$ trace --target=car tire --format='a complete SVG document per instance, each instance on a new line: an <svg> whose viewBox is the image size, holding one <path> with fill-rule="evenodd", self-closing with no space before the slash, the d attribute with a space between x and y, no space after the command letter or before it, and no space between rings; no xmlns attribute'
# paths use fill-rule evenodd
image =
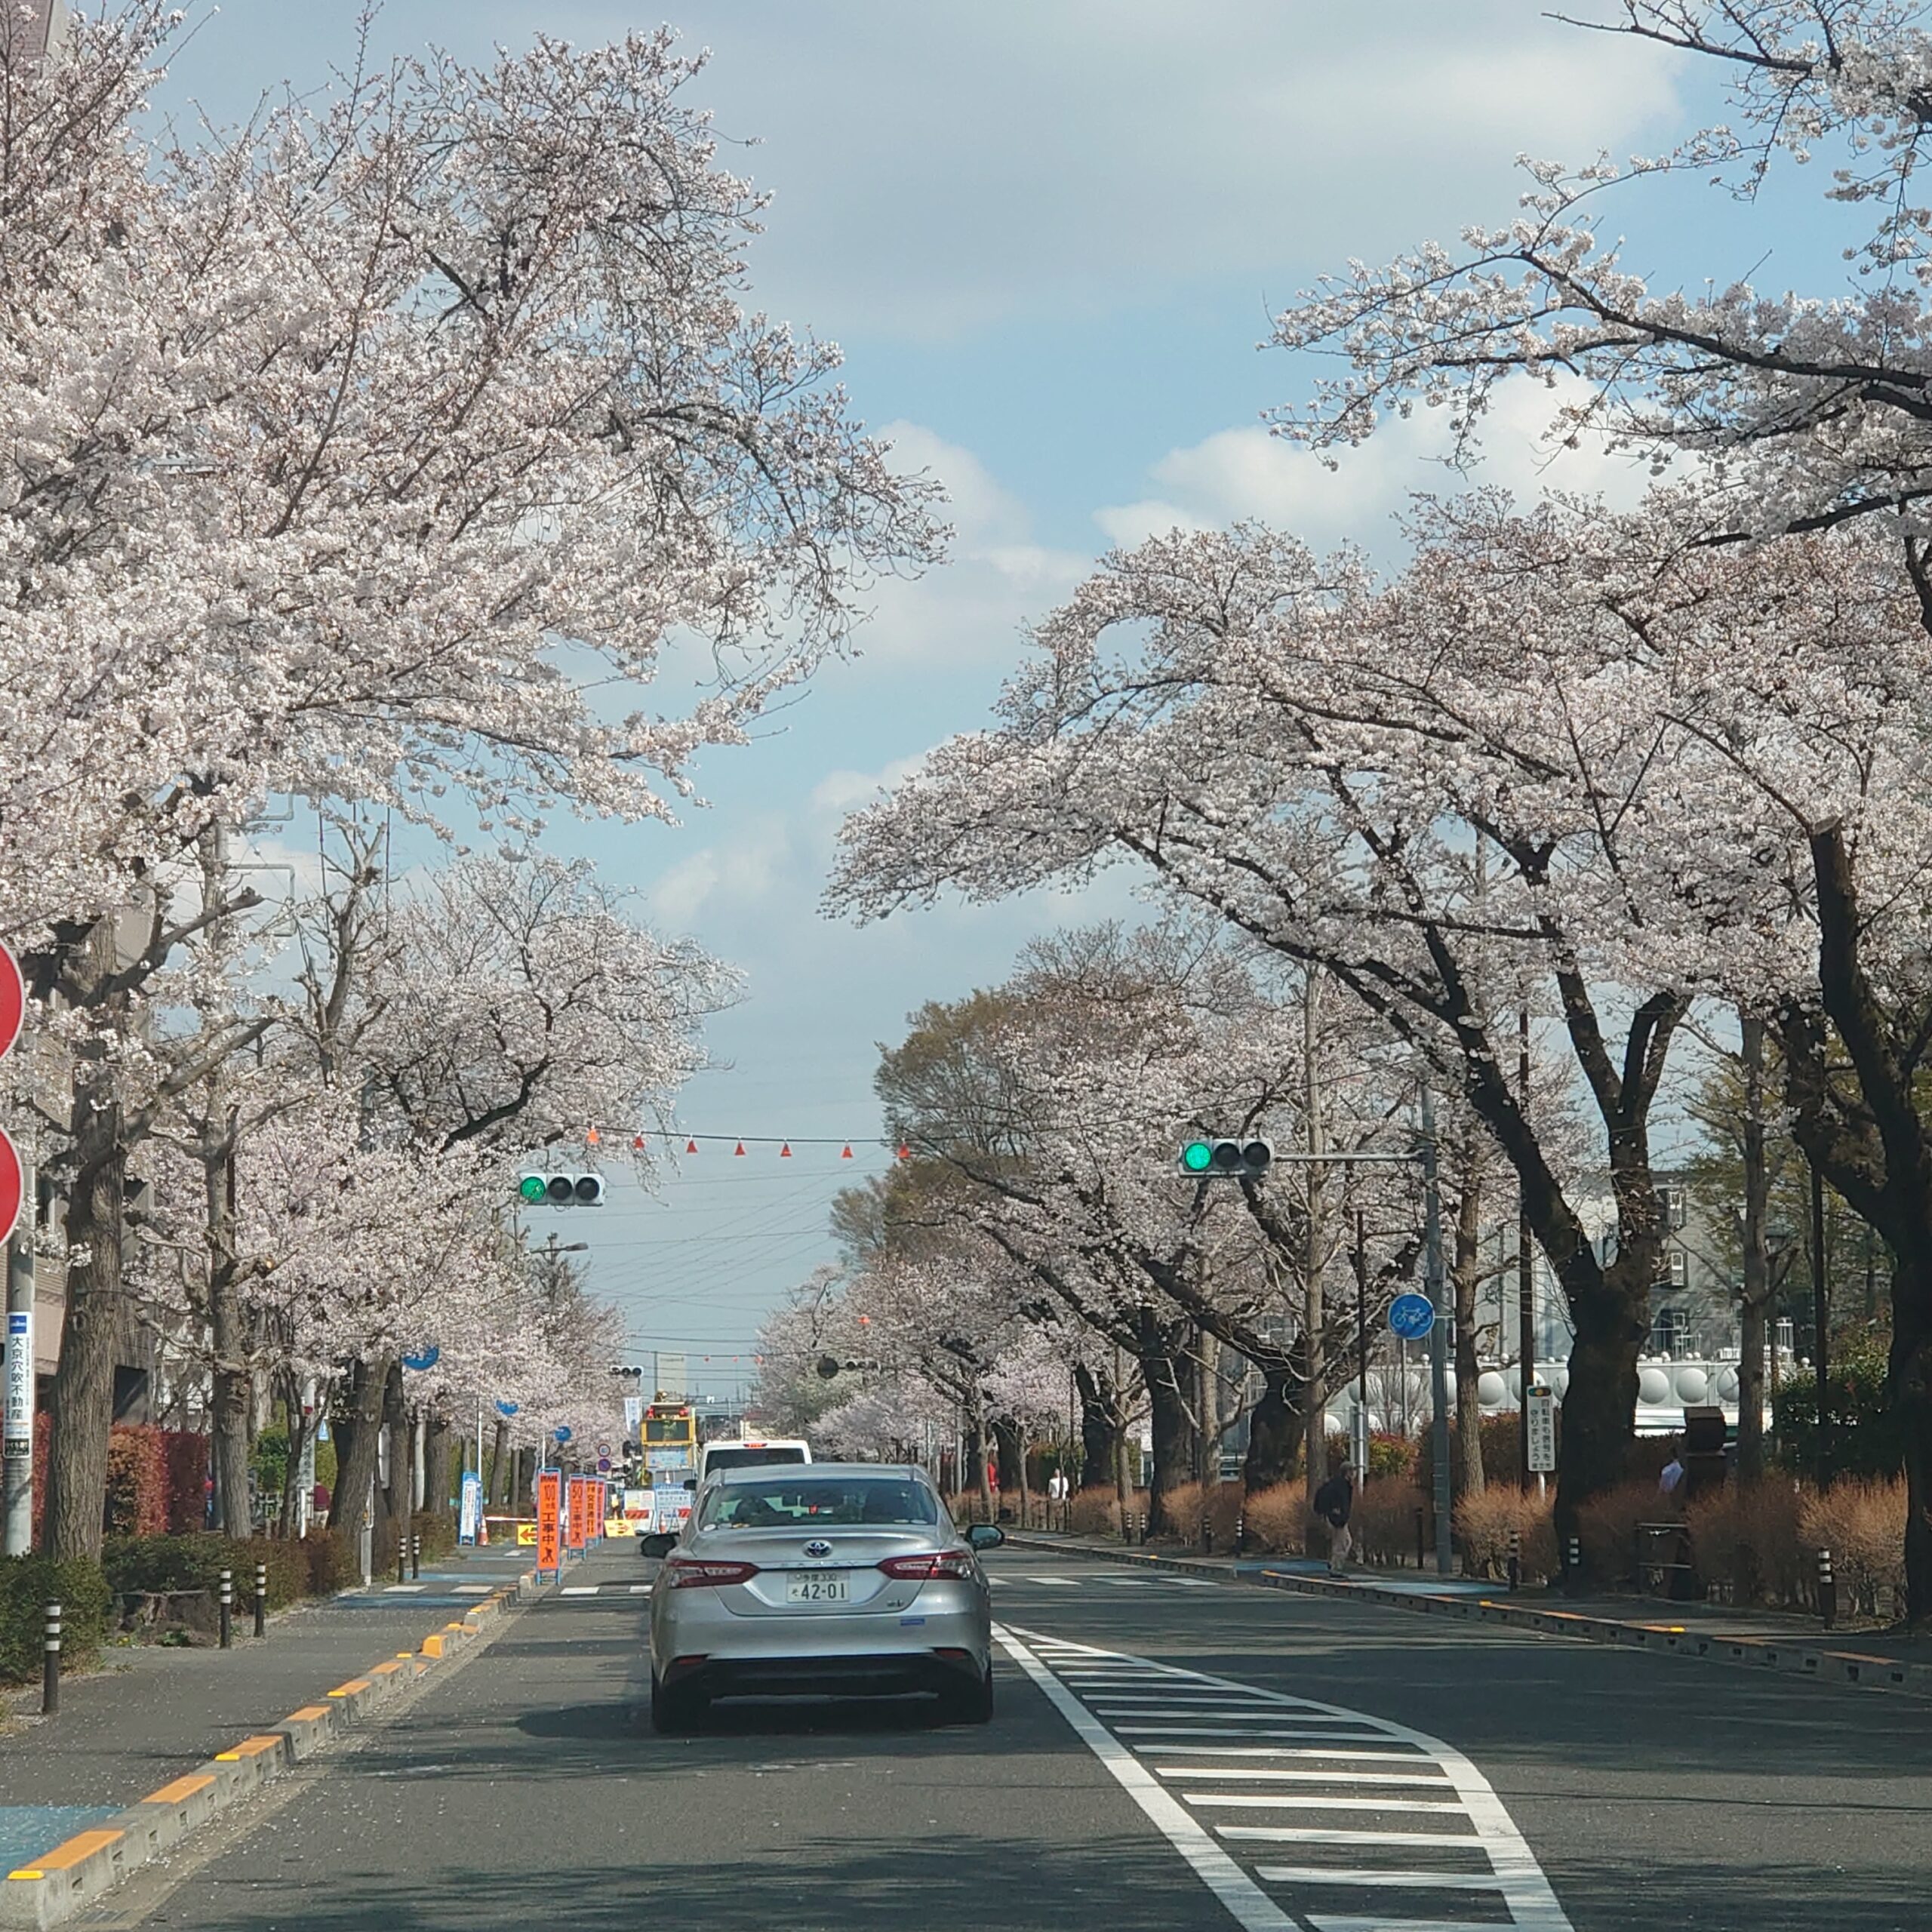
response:
<svg viewBox="0 0 1932 1932"><path fill-rule="evenodd" d="M660 1735L678 1735L696 1730L707 1709L709 1700L703 1694L689 1687L666 1687L653 1672L651 1687L651 1721L653 1730Z"/></svg>
<svg viewBox="0 0 1932 1932"><path fill-rule="evenodd" d="M990 1722L994 1712L994 1690L992 1667L989 1661L979 1682L947 1691L941 1698L941 1720L943 1723L983 1724Z"/></svg>

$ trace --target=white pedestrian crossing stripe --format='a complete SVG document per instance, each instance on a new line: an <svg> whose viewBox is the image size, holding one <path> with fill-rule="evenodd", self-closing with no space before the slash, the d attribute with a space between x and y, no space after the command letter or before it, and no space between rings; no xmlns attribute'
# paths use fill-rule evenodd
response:
<svg viewBox="0 0 1932 1932"><path fill-rule="evenodd" d="M1525 1932L1571 1932L1570 1923L1526 1842L1485 1779L1461 1752L1438 1740L1376 1716L1121 1654L1000 1626L998 1641L1247 1932L1478 1932L1507 1926Z"/></svg>
<svg viewBox="0 0 1932 1932"><path fill-rule="evenodd" d="M1068 1574L996 1571L989 1574L989 1582L996 1589L1035 1588L1073 1590L1095 1586L1102 1589L1157 1589L1180 1588L1214 1589L1220 1586L1211 1580L1164 1575L1146 1577L1124 1577L1103 1571Z"/></svg>

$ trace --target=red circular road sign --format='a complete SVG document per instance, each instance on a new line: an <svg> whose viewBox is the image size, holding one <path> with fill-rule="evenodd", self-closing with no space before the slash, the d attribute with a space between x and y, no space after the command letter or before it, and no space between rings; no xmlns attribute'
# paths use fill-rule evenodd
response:
<svg viewBox="0 0 1932 1932"><path fill-rule="evenodd" d="M11 1137L0 1128L0 1243L11 1237L22 1207L23 1171L19 1154Z"/></svg>
<svg viewBox="0 0 1932 1932"><path fill-rule="evenodd" d="M22 972L12 952L3 944L0 944L0 1057L12 1048L20 1032L24 1016L25 994Z"/></svg>

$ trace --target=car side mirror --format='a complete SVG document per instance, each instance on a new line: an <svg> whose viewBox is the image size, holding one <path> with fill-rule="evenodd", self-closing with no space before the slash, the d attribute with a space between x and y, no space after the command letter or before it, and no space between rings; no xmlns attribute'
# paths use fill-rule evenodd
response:
<svg viewBox="0 0 1932 1932"><path fill-rule="evenodd" d="M989 1524L974 1524L968 1527L966 1532L966 1539L970 1547L976 1552L989 1550L1003 1543L1005 1540L1004 1531L995 1525Z"/></svg>

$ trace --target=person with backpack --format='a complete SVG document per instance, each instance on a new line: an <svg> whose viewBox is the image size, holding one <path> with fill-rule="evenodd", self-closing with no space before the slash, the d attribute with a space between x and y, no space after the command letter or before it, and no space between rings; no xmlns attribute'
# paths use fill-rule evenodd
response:
<svg viewBox="0 0 1932 1932"><path fill-rule="evenodd" d="M1327 1480L1317 1488L1312 1503L1316 1517L1327 1524L1331 1533L1329 1569L1331 1575L1343 1575L1354 1545L1349 1524L1355 1496L1352 1466L1345 1458Z"/></svg>

